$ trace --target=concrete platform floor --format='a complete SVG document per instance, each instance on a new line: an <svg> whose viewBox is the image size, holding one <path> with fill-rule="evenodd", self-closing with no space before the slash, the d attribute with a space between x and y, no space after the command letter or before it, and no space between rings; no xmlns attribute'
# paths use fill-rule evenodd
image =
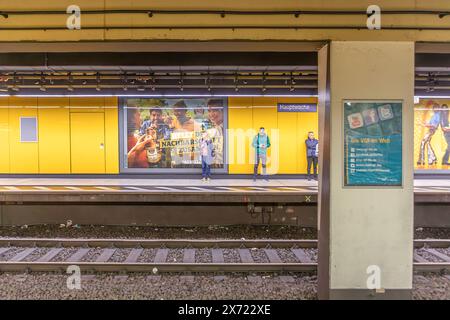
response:
<svg viewBox="0 0 450 320"><path fill-rule="evenodd" d="M283 192L297 193L299 192L311 194L317 193L317 181L312 181L296 179L272 179L268 181L260 179L254 181L251 179L213 179L205 183L199 179L78 179L56 178L48 179L44 178L24 179L16 178L18 179L0 179L0 193L17 192L29 192L50 191L67 192L71 193L76 192L117 192L168 193L223 193L245 193L250 192L265 193L274 192L278 193Z"/></svg>
<svg viewBox="0 0 450 320"><path fill-rule="evenodd" d="M318 185L317 181L304 179L270 179L267 181L260 179L254 181L251 179L213 179L208 182L204 182L199 179L107 179L96 178L94 179L89 178L0 178L0 191L4 192L13 191L94 191L145 191L180 192L187 191L191 192L214 191L232 192L239 191L266 192L281 191L287 192L306 191L316 194ZM417 193L425 192L450 193L450 179L417 179L414 183L414 188Z"/></svg>

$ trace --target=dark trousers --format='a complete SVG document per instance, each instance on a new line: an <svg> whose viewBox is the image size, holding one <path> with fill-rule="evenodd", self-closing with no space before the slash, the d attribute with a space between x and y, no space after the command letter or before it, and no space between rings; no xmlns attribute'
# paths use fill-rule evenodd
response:
<svg viewBox="0 0 450 320"><path fill-rule="evenodd" d="M311 166L311 164L313 164L314 176L317 177L317 171L318 157L308 156L307 159L307 173L310 178Z"/></svg>
<svg viewBox="0 0 450 320"><path fill-rule="evenodd" d="M206 160L206 157L202 156L202 177L205 178L209 178L211 176L210 165Z"/></svg>
<svg viewBox="0 0 450 320"><path fill-rule="evenodd" d="M259 164L261 161L262 167L262 175L266 176L266 167L267 155L265 154L258 154L254 155L256 156L254 168L254 175L256 178L258 171Z"/></svg>

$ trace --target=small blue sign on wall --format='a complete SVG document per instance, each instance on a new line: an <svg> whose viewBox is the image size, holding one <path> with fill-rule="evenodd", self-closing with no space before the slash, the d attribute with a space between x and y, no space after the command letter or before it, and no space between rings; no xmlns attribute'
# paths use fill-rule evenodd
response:
<svg viewBox="0 0 450 320"><path fill-rule="evenodd" d="M279 103L278 102L277 107L278 112L317 112L317 104L313 103Z"/></svg>

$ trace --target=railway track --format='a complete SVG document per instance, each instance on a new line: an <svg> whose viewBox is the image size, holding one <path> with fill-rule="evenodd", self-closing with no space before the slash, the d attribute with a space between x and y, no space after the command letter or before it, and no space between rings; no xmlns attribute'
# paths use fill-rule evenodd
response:
<svg viewBox="0 0 450 320"><path fill-rule="evenodd" d="M315 272L317 268L317 240L179 240L115 239L88 239L0 238L0 271L7 272L65 272L70 265L78 265L83 272L150 272L154 273L179 272L211 273L232 272ZM414 240L414 270L420 272L437 272L450 271L450 240L427 240Z"/></svg>

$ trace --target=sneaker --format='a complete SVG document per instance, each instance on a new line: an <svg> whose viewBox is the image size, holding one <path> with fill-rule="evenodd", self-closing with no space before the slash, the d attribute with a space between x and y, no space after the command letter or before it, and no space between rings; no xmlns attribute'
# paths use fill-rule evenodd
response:
<svg viewBox="0 0 450 320"><path fill-rule="evenodd" d="M204 177L200 180L202 180L202 182L206 182L206 178Z"/></svg>
<svg viewBox="0 0 450 320"><path fill-rule="evenodd" d="M212 181L211 180L211 178L209 177L205 180L208 182Z"/></svg>

